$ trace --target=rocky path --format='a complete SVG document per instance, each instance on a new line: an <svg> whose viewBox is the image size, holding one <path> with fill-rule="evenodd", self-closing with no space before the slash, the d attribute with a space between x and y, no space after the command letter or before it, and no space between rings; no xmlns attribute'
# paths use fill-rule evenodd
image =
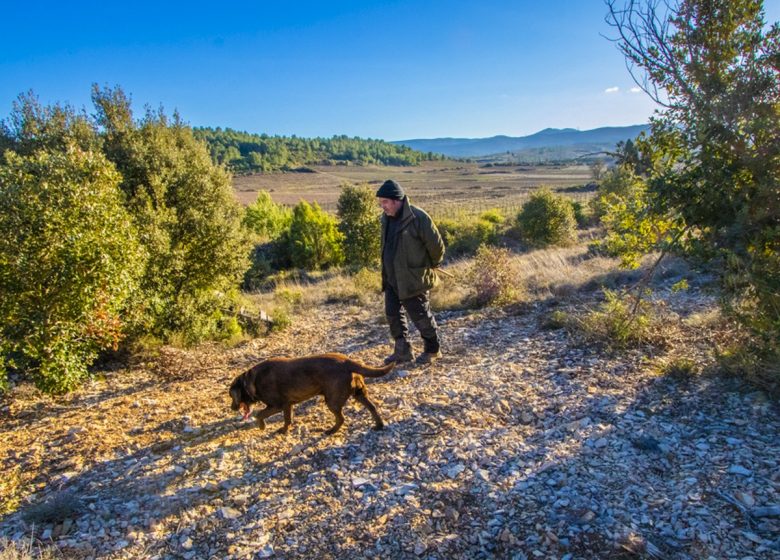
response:
<svg viewBox="0 0 780 560"><path fill-rule="evenodd" d="M156 365L117 371L64 401L48 402L32 395L4 404L0 458L3 471L22 480L35 494L16 513L0 518L0 535L17 540L34 535L57 546L67 557L122 558L607 558L780 558L780 417L777 406L762 393L741 389L737 382L706 375L690 378L659 375L652 349L614 355L579 344L562 331L540 329L545 308L441 315L447 355L433 366L398 369L385 378L367 381L387 426L382 432L372 431L370 417L363 407L347 405L347 425L332 438L321 434L333 418L319 400L299 405L290 435L275 435L282 419L273 417L264 433L229 412L227 390L230 380L248 366L269 355L340 351L377 365L387 350L384 325L374 319L380 310L333 305L320 308L285 332L227 351L169 352ZM707 333L685 332L689 355L696 360Z"/></svg>

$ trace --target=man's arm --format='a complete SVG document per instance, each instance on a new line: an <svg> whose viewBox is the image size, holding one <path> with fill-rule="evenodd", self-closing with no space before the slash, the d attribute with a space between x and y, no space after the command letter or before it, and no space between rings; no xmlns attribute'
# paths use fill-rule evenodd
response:
<svg viewBox="0 0 780 560"><path fill-rule="evenodd" d="M420 214L421 226L421 237L432 264L433 268L439 267L443 259L445 251L445 246L441 236L436 226L430 216L422 210Z"/></svg>

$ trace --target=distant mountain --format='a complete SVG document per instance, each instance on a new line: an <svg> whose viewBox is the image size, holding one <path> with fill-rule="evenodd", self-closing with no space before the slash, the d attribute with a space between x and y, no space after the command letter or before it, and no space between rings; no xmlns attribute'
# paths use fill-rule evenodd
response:
<svg viewBox="0 0 780 560"><path fill-rule="evenodd" d="M649 124L620 127L605 127L584 131L580 131L572 128L560 129L547 128L529 136L515 137L501 135L488 138L469 139L465 138L451 138L417 139L396 141L391 143L405 146L421 152L430 152L443 154L450 157L484 157L509 152L514 153L537 154L543 152L563 154L574 154L613 149L618 142L636 138L640 133L649 129Z"/></svg>

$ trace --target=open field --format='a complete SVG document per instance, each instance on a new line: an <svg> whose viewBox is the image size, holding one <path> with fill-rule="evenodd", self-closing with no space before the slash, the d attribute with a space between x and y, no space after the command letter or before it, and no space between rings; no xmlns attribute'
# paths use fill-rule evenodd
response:
<svg viewBox="0 0 780 560"><path fill-rule="evenodd" d="M373 166L360 167L320 166L312 168L314 172L256 175L235 177L233 182L237 197L244 205L253 202L259 190L268 190L277 203L294 205L301 199L318 202L324 209L335 212L340 186L345 183L378 185L388 178L396 179L404 188L414 202L438 217L444 217L462 211L469 213L495 208L508 212L519 208L530 192L544 184L559 189L582 187L592 179L587 165L482 167L476 163L447 161L442 162L425 162L419 167L395 167ZM578 200L583 200L592 195L583 188L564 193Z"/></svg>

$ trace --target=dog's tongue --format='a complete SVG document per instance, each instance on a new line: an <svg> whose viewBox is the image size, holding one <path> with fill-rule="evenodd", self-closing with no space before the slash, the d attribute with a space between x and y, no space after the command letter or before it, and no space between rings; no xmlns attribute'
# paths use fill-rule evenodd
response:
<svg viewBox="0 0 780 560"><path fill-rule="evenodd" d="M241 405L241 410L243 414L242 417L242 421L246 421L250 416L251 412L251 407L248 406L244 404Z"/></svg>

